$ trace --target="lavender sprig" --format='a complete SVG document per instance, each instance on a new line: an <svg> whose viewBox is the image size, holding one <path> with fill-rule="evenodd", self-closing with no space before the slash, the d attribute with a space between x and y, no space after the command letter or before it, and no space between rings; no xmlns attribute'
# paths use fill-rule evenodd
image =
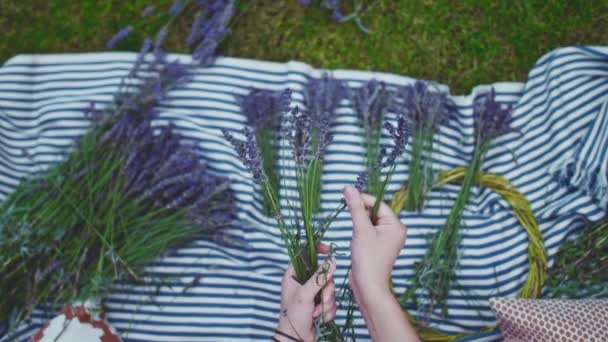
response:
<svg viewBox="0 0 608 342"><path fill-rule="evenodd" d="M372 79L359 88L350 88L348 94L354 110L362 120L366 129L381 130L385 115L393 105L395 94L387 89L386 84L376 79Z"/></svg>
<svg viewBox="0 0 608 342"><path fill-rule="evenodd" d="M412 159L409 166L409 174L407 182L408 194L405 205L406 211L421 211L427 194L433 184L432 163L432 158L435 133L438 131L440 125L448 121L450 117L447 95L443 92L435 91L430 88L428 84L422 81L418 81L411 85L403 86L398 89L398 100L395 107L407 114L412 124L413 138Z"/></svg>
<svg viewBox="0 0 608 342"><path fill-rule="evenodd" d="M362 192L367 188L368 184L368 174L365 170L358 175L358 176L354 185L355 188L360 192Z"/></svg>
<svg viewBox="0 0 608 342"><path fill-rule="evenodd" d="M423 260L416 264L416 271L412 285L404 295L403 302L416 298L415 293L418 288L424 290L429 295L429 302L424 304L424 309L429 315L437 306L441 307L443 314L447 315L447 307L446 303L453 279L455 279L458 266L458 248L461 238L460 228L464 209L470 197L470 191L474 183L475 177L481 168L483 159L491 146L492 141L499 136L514 131L511 127L511 117L510 108L505 108L495 101L495 93L493 88L474 108L475 146L471 163L467 170L461 189L443 228L432 237L431 243Z"/></svg>
<svg viewBox="0 0 608 342"><path fill-rule="evenodd" d="M171 6L168 12L168 15L171 16L175 16L179 14L182 10L183 9L183 5L182 0L175 0Z"/></svg>
<svg viewBox="0 0 608 342"><path fill-rule="evenodd" d="M192 51L193 60L200 65L205 66L212 64L215 61L217 48L226 35L230 32L228 26L235 12L235 5L234 0L199 0L198 3L204 8L198 12L193 22L190 34L186 41L187 44Z"/></svg>
<svg viewBox="0 0 608 342"><path fill-rule="evenodd" d="M311 178L310 183L315 189L311 189L312 211L315 214L320 208L321 179L323 164L323 156L325 150L332 140L330 130L336 115L336 110L341 101L346 97L346 90L344 84L340 81L324 73L321 78L310 78L304 90L304 103L307 110L302 114L309 117L311 146L313 163L310 170Z"/></svg>
<svg viewBox="0 0 608 342"><path fill-rule="evenodd" d="M476 145L482 145L490 143L492 140L502 135L516 131L511 127L512 119L512 111L511 107L504 107L495 101L495 90L493 87L481 100L476 102L474 108L474 127L476 134Z"/></svg>
<svg viewBox="0 0 608 342"><path fill-rule="evenodd" d="M353 108L361 120L365 136L366 164L369 181L369 185L368 190L372 193L376 193L380 185L381 171L377 166L376 161L381 151L380 142L382 135L384 117L391 107L394 99L394 93L389 91L384 83L374 79L372 79L359 88L349 88L349 97L352 104Z"/></svg>
<svg viewBox="0 0 608 342"><path fill-rule="evenodd" d="M370 214L372 222L376 222L380 204L384 199L385 191L396 168L398 160L403 153L409 137L410 131L410 127L409 122L405 115L400 114L397 119L397 127L394 127L389 121L385 122L384 127L391 138L392 142L392 149L390 153L387 152L386 148L381 148L378 154L377 163L375 167L379 171L385 168L389 169L384 180L373 194L375 195L376 201L372 209Z"/></svg>
<svg viewBox="0 0 608 342"><path fill-rule="evenodd" d="M281 115L289 110L291 99L291 90L287 89L275 92L266 90L253 89L245 96L237 96L236 98L241 108L241 112L246 116L248 125L254 129L256 141L260 149L260 153L262 158L264 174L268 177L268 183L269 189L265 189L264 194L264 205L265 213L270 216L274 214L273 204L271 202L274 198L278 198L280 180L276 168L275 153L276 155L278 145L275 143L279 129ZM268 191L274 193L270 197Z"/></svg>
<svg viewBox="0 0 608 342"><path fill-rule="evenodd" d="M129 25L123 28L116 33L111 39L107 41L106 46L108 49L112 49L119 42L123 40L132 33L133 29L133 27Z"/></svg>
<svg viewBox="0 0 608 342"><path fill-rule="evenodd" d="M145 18L149 16L155 11L156 7L152 5L148 5L150 6L147 6L142 10L141 15L142 18Z"/></svg>
<svg viewBox="0 0 608 342"><path fill-rule="evenodd" d="M346 97L346 88L342 82L332 77L327 73L323 73L321 78L310 78L304 90L304 102L313 123L317 127L324 121L328 121L331 126L335 118L336 110L341 101Z"/></svg>
<svg viewBox="0 0 608 342"><path fill-rule="evenodd" d="M245 96L237 96L236 98L242 112L247 119L248 125L255 128L255 130L260 130L265 129L276 130L280 124L280 116L284 113L288 112L291 101L291 89L286 89L283 91L275 92L267 90L253 89Z"/></svg>
<svg viewBox="0 0 608 342"><path fill-rule="evenodd" d="M321 7L330 10L332 14L333 19L338 22L339 22L345 17L341 9L341 0L322 0L321 5Z"/></svg>
<svg viewBox="0 0 608 342"><path fill-rule="evenodd" d="M227 141L232 145L240 159L245 166L252 175L255 182L261 184L267 180L267 178L263 171L261 154L260 153L260 149L256 142L254 132L248 127L244 127L242 132L245 137L245 141L239 141L230 133L226 130L223 130L222 132Z"/></svg>
<svg viewBox="0 0 608 342"><path fill-rule="evenodd" d="M410 126L408 121L405 116L400 116L398 119L398 123L396 128L389 122L384 122L384 127L390 136L393 141L393 148L391 152L381 166L385 167L389 167L394 165L399 157L402 155L405 150L405 146L409 137L410 133Z"/></svg>

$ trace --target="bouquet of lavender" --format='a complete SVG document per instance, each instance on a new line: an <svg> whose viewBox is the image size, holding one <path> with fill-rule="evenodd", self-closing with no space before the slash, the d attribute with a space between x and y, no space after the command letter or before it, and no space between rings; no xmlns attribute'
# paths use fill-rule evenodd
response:
<svg viewBox="0 0 608 342"><path fill-rule="evenodd" d="M276 142L277 135L280 125L280 115L288 110L291 99L291 90L287 89L280 92L274 92L265 90L253 89L245 96L238 96L237 99L240 105L242 113L246 116L248 125L253 128L257 144L260 148L260 152L264 173L268 178L268 182L265 182L261 185L269 188L262 191L264 198L264 208L266 215L271 216L274 210L272 202L273 198L278 198L280 180L279 175L276 171L277 164L275 158L278 146Z"/></svg>
<svg viewBox="0 0 608 342"><path fill-rule="evenodd" d="M346 96L346 88L342 82L324 73L321 78L310 78L304 90L304 104L307 110L306 116L310 118L308 124L310 127L310 149L316 153L316 158L311 158L310 173L310 184L311 190L309 193L310 209L312 215L319 210L321 189L321 180L323 165L323 157L324 149L323 144L327 144L330 142L323 139L332 139L329 130L335 118L337 108L340 103Z"/></svg>
<svg viewBox="0 0 608 342"><path fill-rule="evenodd" d="M242 131L245 141L238 140L228 131L224 129L224 136L233 146L242 162L252 174L255 182L260 185L265 197L269 202L272 216L276 218L280 234L286 245L288 255L296 273L296 280L303 284L313 276L318 267L317 249L324 233L338 213L343 210L344 206L338 209L324 221L318 220L315 214L320 189L316 172L324 151L332 140L327 120L322 127L313 124L313 116L308 112L303 112L297 107L286 114L281 132L289 143L295 163L295 168L299 205L290 203L287 209L291 211L289 215L283 215L279 200L275 192L271 191L270 180L263 166L262 153L254 132L247 125ZM332 341L341 341L343 331L332 322L319 322L323 331L322 335ZM293 217L290 221L286 217Z"/></svg>
<svg viewBox="0 0 608 342"><path fill-rule="evenodd" d="M303 284L314 274L318 267L317 248L327 230L337 215L345 209L345 204L341 205L323 219L318 218L317 210L320 193L320 167L324 152L332 140L328 119L319 119L318 112L302 111L296 107L285 115L281 129L282 135L288 141L295 165L295 173L299 203L288 203L288 208L282 208L275 192L271 191L270 180L264 167L262 152L255 134L249 126L243 127L242 134L245 140L240 140L225 129L224 136L233 146L244 165L252 173L254 181L259 184L271 206L271 215L276 218L281 236L286 245L288 255L296 273L296 280ZM374 172L385 168L389 169L386 179L378 186L377 195L378 200L372 211L374 221L386 187L395 169L397 160L404 150L408 135L408 125L406 117L401 114L396 128L388 121L384 125L395 145L389 154L384 147L379 150L375 159ZM344 341L345 332L350 329L349 322L341 329L332 322L322 322L322 336L331 341ZM367 186L367 173L363 171L358 178L355 186L361 191ZM347 310L352 316L352 306ZM288 211L290 215L285 215L284 211Z"/></svg>
<svg viewBox="0 0 608 342"><path fill-rule="evenodd" d="M495 93L493 89L474 105L474 118L475 146L471 163L466 172L462 187L443 228L433 236L428 251L423 260L416 264L416 272L411 285L403 296L403 303L410 299L415 299L414 294L418 289L422 289L428 293L430 300L426 310L429 314L436 306L441 305L444 314L447 314L446 302L452 281L455 277L458 260L458 246L460 242L460 229L463 211L470 197L470 190L480 169L484 157L492 145L493 140L501 135L514 131L511 127L511 109L503 107L495 101Z"/></svg>
<svg viewBox="0 0 608 342"><path fill-rule="evenodd" d="M427 191L431 189L433 183L432 164L433 143L435 134L441 124L447 121L449 113L447 107L447 94L432 91L424 81L418 81L414 84L398 88L398 101L396 105L403 108L412 123L412 155L407 183L407 195L405 203L405 211L422 211Z"/></svg>
<svg viewBox="0 0 608 342"><path fill-rule="evenodd" d="M195 56L193 64L183 64L177 60L169 60L161 46L169 27L165 25L154 40L146 39L130 73L124 78L112 104L105 110L97 110L94 103L84 110L93 123L89 131L75 143L75 148L65 160L21 182L19 186L0 206L0 322L8 322L12 329L38 305L46 302L51 310L61 304L103 297L115 282L143 282L144 266L170 248L202 236L217 237L230 222L234 212L228 180L210 173L194 147L183 143L180 135L169 126L154 130L151 122L158 114L157 107L171 89L190 80L189 71L192 66L210 63L215 54L215 47ZM216 7L208 7L203 17L209 19L204 25L200 22L192 27L196 32L193 44L220 39L227 23L234 9L231 2L215 1ZM109 41L107 46L113 46L133 31L127 27ZM172 18L183 8L174 5L170 11Z"/></svg>
<svg viewBox="0 0 608 342"><path fill-rule="evenodd" d="M349 97L354 109L362 123L363 130L365 135L366 163L367 179L367 191L375 194L380 190L382 171L378 166L377 160L381 149L381 140L385 115L390 107L394 98L394 94L387 89L385 83L372 79L361 87L349 89Z"/></svg>

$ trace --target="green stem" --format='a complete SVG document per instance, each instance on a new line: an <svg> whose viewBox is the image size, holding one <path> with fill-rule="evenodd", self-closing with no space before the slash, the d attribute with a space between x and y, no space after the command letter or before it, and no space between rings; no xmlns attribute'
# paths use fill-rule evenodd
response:
<svg viewBox="0 0 608 342"><path fill-rule="evenodd" d="M263 170L268 180L264 184L269 187L269 191L263 191L264 209L266 215L270 217L276 208L273 208L272 199L270 195L275 198L278 198L279 188L279 177L275 170L275 166L276 162L274 157L276 149L273 143L273 133L268 129L258 129L256 133L256 139L259 146L263 164Z"/></svg>
<svg viewBox="0 0 608 342"><path fill-rule="evenodd" d="M395 162L390 168L388 173L382 184L379 189L378 193L376 193L376 200L370 214L371 221L374 225L378 220L378 214L379 208L381 204L384 200L384 196L386 191L386 188L396 168L397 162Z"/></svg>
<svg viewBox="0 0 608 342"><path fill-rule="evenodd" d="M411 212L416 211L420 212L422 209L426 195L427 188L426 187L428 175L425 175L425 171L426 167L425 163L430 161L432 150L433 131L420 127L414 131L413 142L412 161L410 165L410 171L408 179L408 197L404 209Z"/></svg>

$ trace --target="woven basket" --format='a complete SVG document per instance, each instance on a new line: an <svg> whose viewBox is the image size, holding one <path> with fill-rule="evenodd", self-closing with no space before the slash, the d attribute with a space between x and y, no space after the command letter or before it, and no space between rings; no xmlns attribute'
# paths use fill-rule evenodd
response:
<svg viewBox="0 0 608 342"><path fill-rule="evenodd" d="M547 263L547 258L543 243L543 239L533 212L528 201L523 194L516 189L507 179L501 176L480 171L475 178L475 184L488 188L501 195L509 204L518 220L527 233L528 237L528 251L529 271L526 281L517 295L521 298L538 298L541 292L546 273ZM463 337L494 330L497 326L490 326L473 333L465 333L452 335L443 333L426 326L418 326L418 332L423 341L453 341ZM434 188L450 183L463 183L467 170L464 166L440 172ZM408 189L404 187L393 195L391 202L391 208L397 215L401 212L408 196ZM416 321L404 308L403 310L409 321L416 325Z"/></svg>

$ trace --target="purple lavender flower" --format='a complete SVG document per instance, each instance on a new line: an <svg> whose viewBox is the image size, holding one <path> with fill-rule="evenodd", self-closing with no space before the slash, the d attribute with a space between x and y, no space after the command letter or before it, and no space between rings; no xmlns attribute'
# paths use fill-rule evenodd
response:
<svg viewBox="0 0 608 342"><path fill-rule="evenodd" d="M393 141L393 148L390 154L387 155L385 151L380 153L379 156L386 155L386 157L386 160L382 163L382 167L392 166L403 153L409 137L410 133L409 123L407 119L404 115L400 115L398 119L397 127L396 128L389 122L385 122L384 127L388 132Z"/></svg>
<svg viewBox="0 0 608 342"><path fill-rule="evenodd" d="M354 186L359 192L363 192L366 188L368 183L368 175L367 171L362 171L358 176L354 185Z"/></svg>
<svg viewBox="0 0 608 342"><path fill-rule="evenodd" d="M168 35L168 27L169 26L165 25L159 31L156 36L154 43L154 53L157 59L162 60L164 60L162 46Z"/></svg>
<svg viewBox="0 0 608 342"><path fill-rule="evenodd" d="M198 4L204 7L196 16L193 22L190 34L186 41L189 47L194 51L193 55L193 59L201 65L206 66L212 64L215 59L215 52L220 43L229 32L228 25L234 15L235 9L234 0L199 0Z"/></svg>
<svg viewBox="0 0 608 342"><path fill-rule="evenodd" d="M346 90L342 82L332 77L327 73L323 73L322 78L310 78L304 90L304 103L311 117L312 121L316 128L325 120L331 125L335 117L335 112L339 104L346 96Z"/></svg>
<svg viewBox="0 0 608 342"><path fill-rule="evenodd" d="M294 159L297 165L304 165L309 161L312 153L312 124L310 116L300 111L299 107L296 106L289 114L284 117L284 123L282 128L283 134L287 139L290 145Z"/></svg>
<svg viewBox="0 0 608 342"><path fill-rule="evenodd" d="M323 0L321 3L321 7L325 8L331 11L332 13L332 17L333 17L335 21L341 21L344 17L344 15L341 10L341 1L339 0Z"/></svg>
<svg viewBox="0 0 608 342"><path fill-rule="evenodd" d="M137 77L139 72L142 65L145 61L146 56L152 47L152 40L148 38L146 38L143 43L137 56L134 65L131 70L129 74L129 77Z"/></svg>
<svg viewBox="0 0 608 342"><path fill-rule="evenodd" d="M175 0L169 10L168 13L169 16L175 16L181 12L183 5L181 0Z"/></svg>
<svg viewBox="0 0 608 342"><path fill-rule="evenodd" d="M256 183L260 184L266 180L266 176L263 171L263 165L259 147L256 142L254 132L248 127L244 127L242 131L245 136L245 141L239 141L231 134L226 130L222 131L225 138L233 146L237 153L237 154L247 169L251 172Z"/></svg>
<svg viewBox="0 0 608 342"><path fill-rule="evenodd" d="M312 2L312 0L299 0L299 4L303 6L306 6L311 4Z"/></svg>
<svg viewBox="0 0 608 342"><path fill-rule="evenodd" d="M172 125L162 127L157 135L151 125L152 117L147 117L142 120L137 119L130 113L124 113L100 139L100 144L112 146L112 150L125 154L122 171L125 181L125 192L143 201L149 201L155 206L173 210L185 210L189 218L194 222L205 223L210 227L218 227L219 223L226 224L234 211L227 180L210 174L205 163L201 161L193 147L181 143L181 136L175 132Z"/></svg>
<svg viewBox="0 0 608 342"><path fill-rule="evenodd" d="M154 11L156 8L155 6L151 5L150 6L146 6L142 11L140 16L144 18L150 16Z"/></svg>
<svg viewBox="0 0 608 342"><path fill-rule="evenodd" d="M84 117L89 120L93 122L97 122L98 121L102 118L103 114L103 110L100 110L95 107L95 102L91 101L88 106L84 109Z"/></svg>
<svg viewBox="0 0 608 342"><path fill-rule="evenodd" d="M412 85L407 85L399 88L397 92L398 100L395 104L395 111L400 112L407 113L414 130L423 129L429 129L435 132L440 125L449 119L450 113L448 109L448 99L446 93L433 91L430 88L424 81L417 81Z"/></svg>
<svg viewBox="0 0 608 342"><path fill-rule="evenodd" d="M123 28L116 33L111 39L107 41L106 46L108 49L112 49L117 43L123 40L133 31L133 27L129 25Z"/></svg>
<svg viewBox="0 0 608 342"><path fill-rule="evenodd" d="M253 89L245 96L237 96L236 98L241 108L242 113L246 116L249 125L257 130L260 129L269 129L274 130L280 125L280 116L284 113L288 111L291 101L291 90L287 89L275 92L267 90Z"/></svg>
<svg viewBox="0 0 608 342"><path fill-rule="evenodd" d="M394 94L387 89L384 82L380 82L376 79L372 79L361 87L355 88L350 88L348 93L354 109L358 115L360 115L366 127L370 128L377 131L381 129L384 118L384 116L392 105Z"/></svg>
<svg viewBox="0 0 608 342"><path fill-rule="evenodd" d="M495 90L493 87L490 92L483 96L481 100L476 102L474 106L474 126L476 134L477 144L485 144L502 135L515 131L511 126L512 122L512 107L504 107L495 100Z"/></svg>

